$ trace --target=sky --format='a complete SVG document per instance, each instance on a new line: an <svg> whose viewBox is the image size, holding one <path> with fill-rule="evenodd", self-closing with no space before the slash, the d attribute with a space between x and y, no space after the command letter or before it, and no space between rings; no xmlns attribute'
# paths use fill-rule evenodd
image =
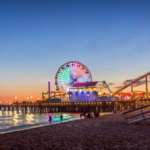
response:
<svg viewBox="0 0 150 150"><path fill-rule="evenodd" d="M114 92L117 88L115 87L122 86L126 80L133 79L149 71L150 71L150 1L148 0L67 0L1 0L0 3L0 102L13 101L15 94L20 101L25 100L27 96L33 95L33 100L41 97L41 92L47 92L47 81L51 80L51 86L52 90L55 90L55 75L60 66L69 61L78 61L86 65L92 74L93 81L101 81L105 80L108 83L115 83L109 87ZM134 87L134 90L145 90L145 85Z"/></svg>

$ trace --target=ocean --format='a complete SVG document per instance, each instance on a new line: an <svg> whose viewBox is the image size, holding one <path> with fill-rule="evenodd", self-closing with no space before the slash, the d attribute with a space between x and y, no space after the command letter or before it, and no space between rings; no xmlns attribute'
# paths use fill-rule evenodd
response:
<svg viewBox="0 0 150 150"><path fill-rule="evenodd" d="M10 132L22 130L34 128L47 125L51 125L61 123L78 120L80 119L84 119L84 117L80 118L80 114L79 113L45 113L41 114L37 113L36 114L30 113L24 114L20 109L19 113L16 111L7 111L1 110L0 113L0 134L2 134ZM49 114L52 118L52 122L50 124L49 119ZM101 113L101 115L104 115L111 114L113 113ZM63 115L63 119L61 121L60 116L61 114Z"/></svg>
<svg viewBox="0 0 150 150"><path fill-rule="evenodd" d="M9 132L21 130L33 128L42 126L46 125L62 123L70 121L79 120L80 118L80 114L75 113L55 113L34 114L29 113L27 114L22 114L22 113L20 110L18 114L17 111L0 111L0 134L1 134ZM53 116L52 117L52 121L50 124L49 119L49 115ZM63 116L63 118L61 122L60 115L62 114Z"/></svg>

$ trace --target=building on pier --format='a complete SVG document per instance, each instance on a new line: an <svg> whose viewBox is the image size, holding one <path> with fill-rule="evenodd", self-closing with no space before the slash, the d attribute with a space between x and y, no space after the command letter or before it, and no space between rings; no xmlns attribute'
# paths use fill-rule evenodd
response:
<svg viewBox="0 0 150 150"><path fill-rule="evenodd" d="M98 86L99 82L90 82L80 83L76 82L69 90L68 94L69 96L69 102L86 102L103 101L112 101L114 100L112 96L109 95L104 97L100 95L102 94L101 93L102 87L100 87ZM101 82L105 85L110 93L111 95L111 92L105 81Z"/></svg>

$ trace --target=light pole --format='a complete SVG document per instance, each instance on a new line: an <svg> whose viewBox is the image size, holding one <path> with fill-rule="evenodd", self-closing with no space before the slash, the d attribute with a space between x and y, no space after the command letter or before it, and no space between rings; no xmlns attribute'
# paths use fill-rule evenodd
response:
<svg viewBox="0 0 150 150"><path fill-rule="evenodd" d="M17 96L14 96L14 104L16 102Z"/></svg>
<svg viewBox="0 0 150 150"><path fill-rule="evenodd" d="M30 94L30 100L31 102L32 97Z"/></svg>
<svg viewBox="0 0 150 150"><path fill-rule="evenodd" d="M29 99L29 98L30 97L26 97L27 103Z"/></svg>
<svg viewBox="0 0 150 150"><path fill-rule="evenodd" d="M38 96L37 99L37 103L39 99L39 98Z"/></svg>

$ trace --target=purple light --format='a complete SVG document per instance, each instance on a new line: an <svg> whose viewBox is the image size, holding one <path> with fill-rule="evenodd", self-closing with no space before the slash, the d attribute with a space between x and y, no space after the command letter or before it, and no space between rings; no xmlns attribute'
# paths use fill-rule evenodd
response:
<svg viewBox="0 0 150 150"><path fill-rule="evenodd" d="M51 90L50 85L51 87L51 81L48 81L48 90L49 94L48 92L49 95L49 99L51 99Z"/></svg>

